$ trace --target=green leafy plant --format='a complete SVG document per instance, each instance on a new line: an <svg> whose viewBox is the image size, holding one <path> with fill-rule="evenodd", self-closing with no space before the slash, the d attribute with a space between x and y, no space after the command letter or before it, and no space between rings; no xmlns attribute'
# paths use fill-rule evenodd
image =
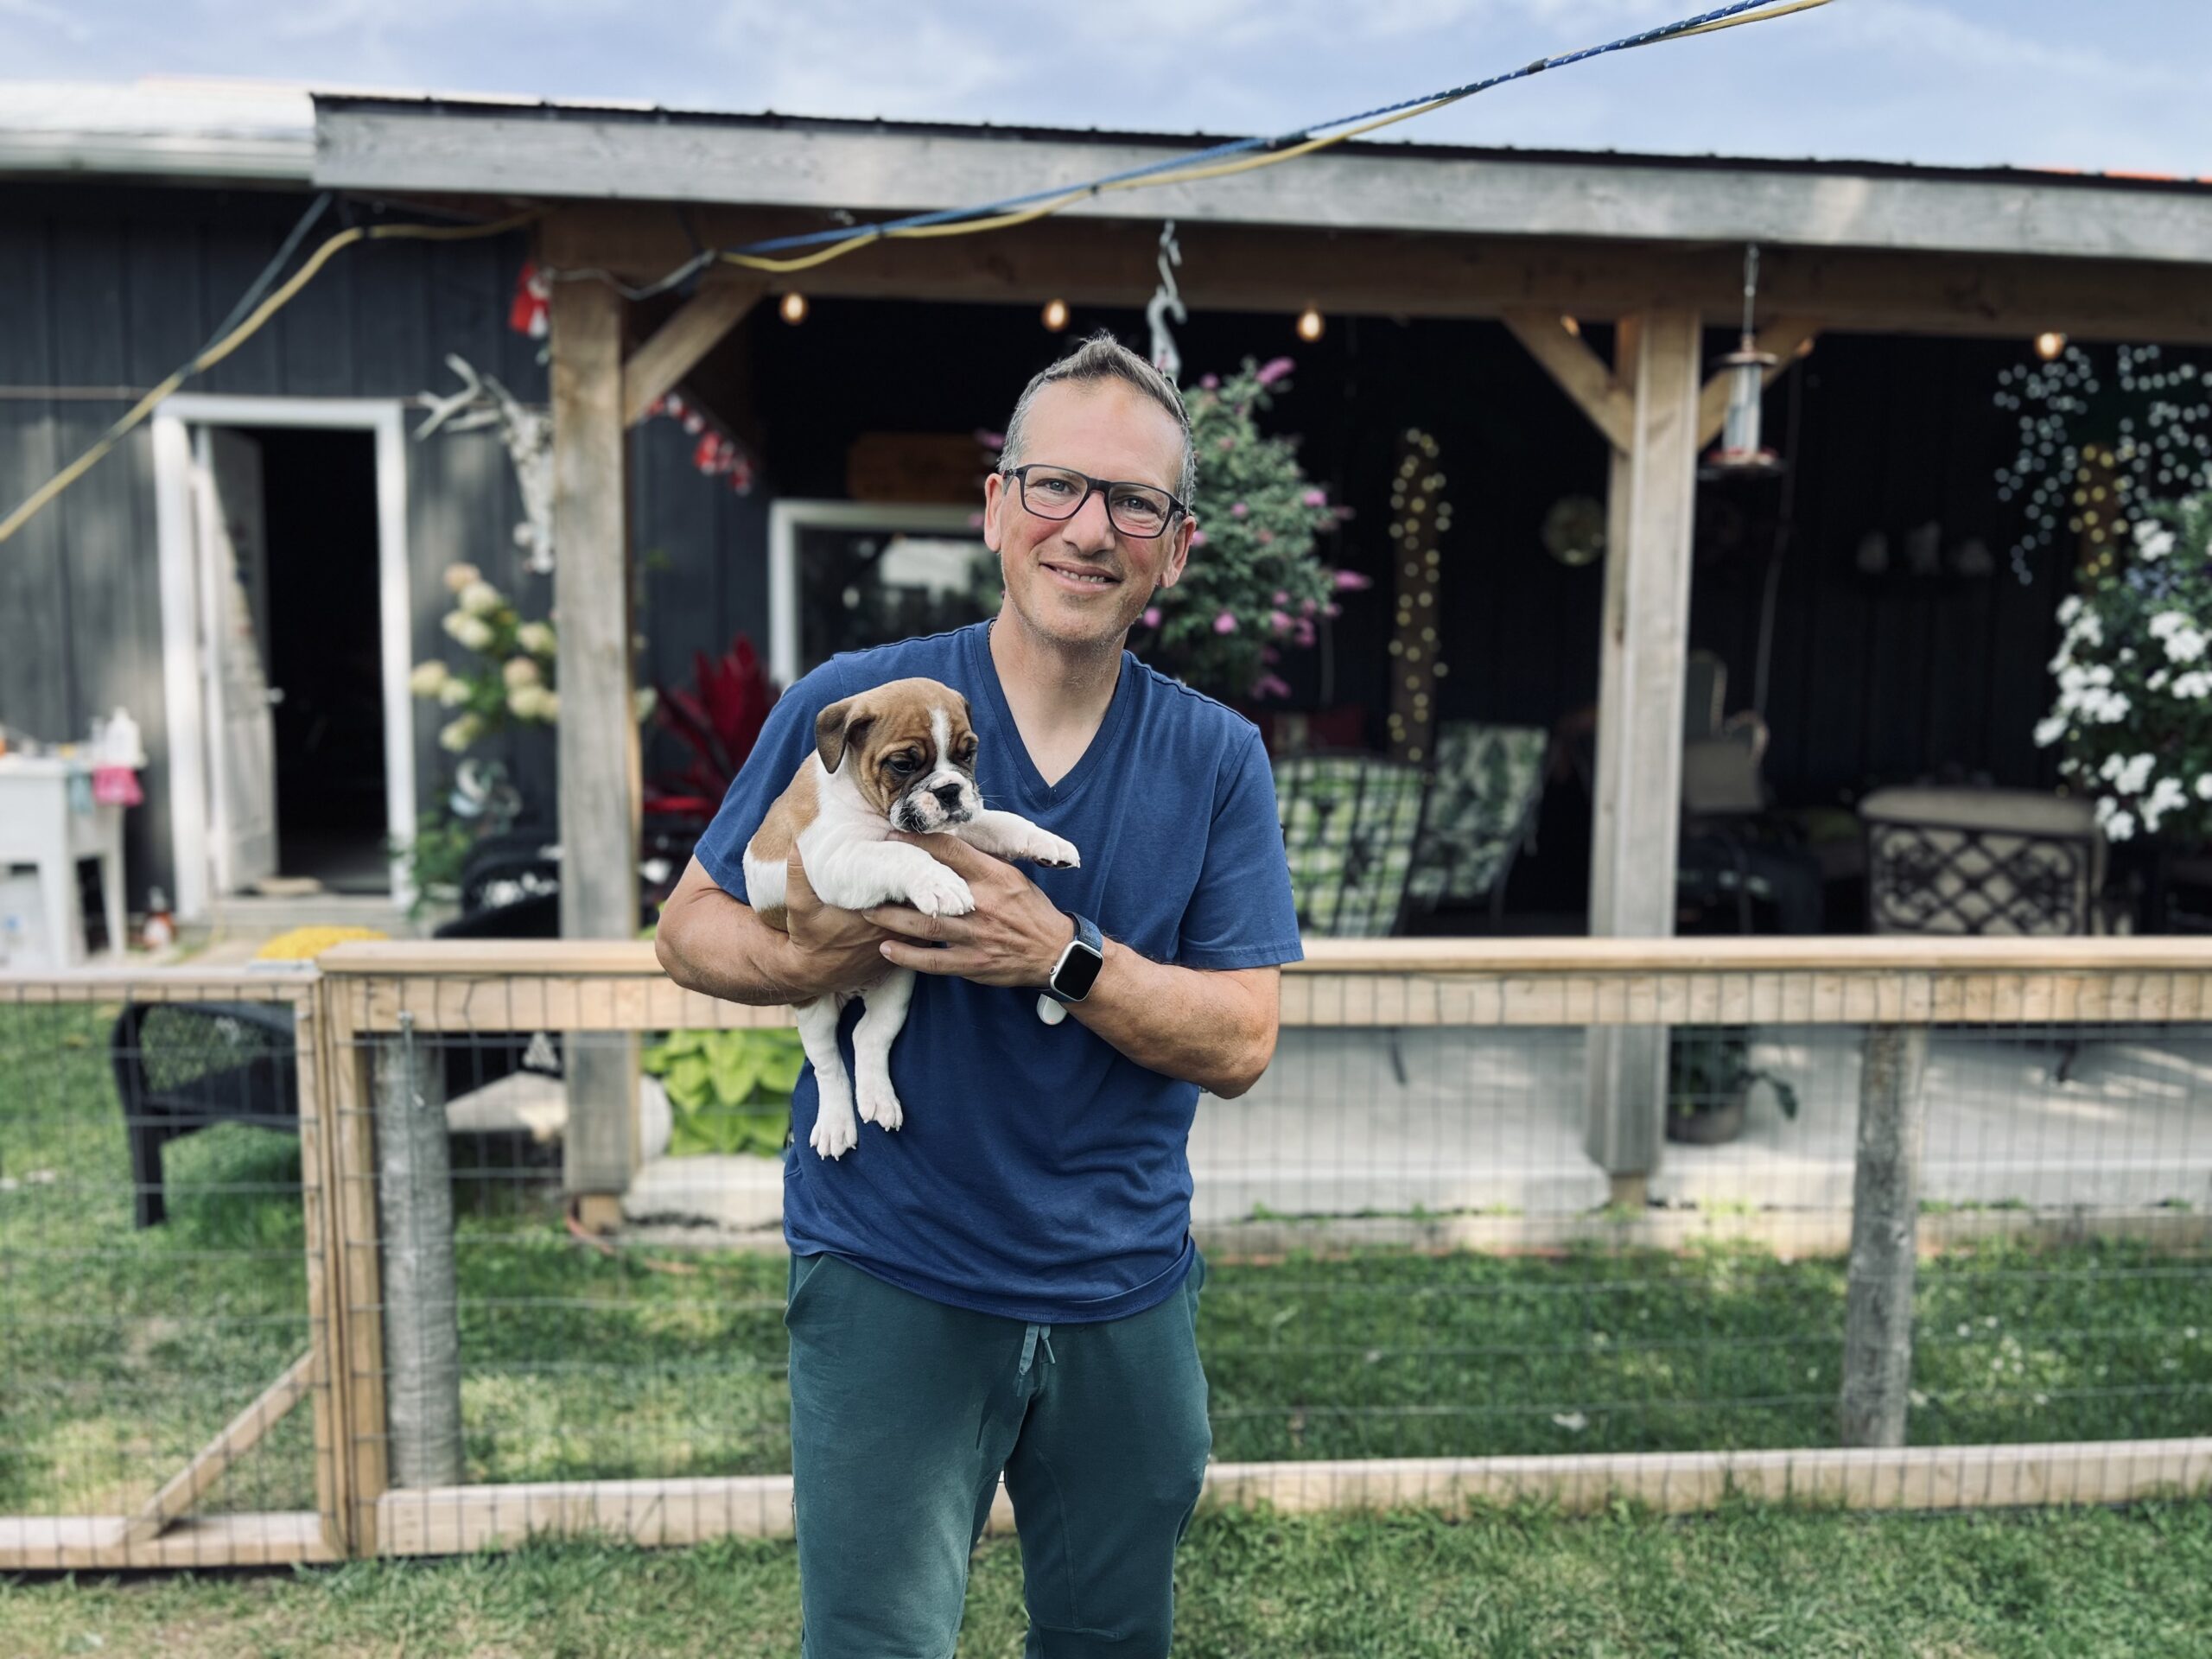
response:
<svg viewBox="0 0 2212 1659"><path fill-rule="evenodd" d="M2033 733L2038 746L2063 745L2057 770L2078 792L2094 797L2096 819L2108 841L2126 841L2140 832L2195 846L2212 842L2212 493L2174 502L2147 505L2119 543L2123 552L2082 572L2079 591L2061 602L2056 614L2064 632L2049 666L2058 692L2053 708Z"/></svg>
<svg viewBox="0 0 2212 1659"><path fill-rule="evenodd" d="M1750 1065L1748 1033L1740 1027L1702 1027L1675 1030L1670 1042L1668 1092L1669 1112L1682 1117L1721 1110L1732 1104L1752 1084L1764 1082L1770 1088L1785 1118L1796 1119L1799 1101L1794 1087L1775 1073Z"/></svg>
<svg viewBox="0 0 2212 1659"><path fill-rule="evenodd" d="M791 1095L805 1058L798 1033L791 1029L677 1030L641 1052L642 1069L662 1079L672 1109L671 1155L756 1154L774 1156L783 1148Z"/></svg>

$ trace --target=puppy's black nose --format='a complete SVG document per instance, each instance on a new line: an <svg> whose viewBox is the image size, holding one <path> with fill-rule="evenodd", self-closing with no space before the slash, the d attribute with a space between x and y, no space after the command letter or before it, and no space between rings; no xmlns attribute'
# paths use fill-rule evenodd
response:
<svg viewBox="0 0 2212 1659"><path fill-rule="evenodd" d="M931 791L942 805L948 810L956 810L960 804L961 787L957 783L936 786Z"/></svg>

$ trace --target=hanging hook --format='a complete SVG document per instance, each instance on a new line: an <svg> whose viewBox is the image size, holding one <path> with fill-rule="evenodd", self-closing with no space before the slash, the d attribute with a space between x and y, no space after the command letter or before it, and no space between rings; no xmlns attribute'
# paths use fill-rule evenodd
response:
<svg viewBox="0 0 2212 1659"><path fill-rule="evenodd" d="M1156 262L1160 275L1160 285L1146 306L1146 315L1151 331L1150 360L1172 383L1179 381L1181 359L1166 320L1171 315L1178 325L1187 321L1187 311L1181 299L1173 268L1181 264L1181 253L1174 232L1174 221L1169 219L1163 226Z"/></svg>

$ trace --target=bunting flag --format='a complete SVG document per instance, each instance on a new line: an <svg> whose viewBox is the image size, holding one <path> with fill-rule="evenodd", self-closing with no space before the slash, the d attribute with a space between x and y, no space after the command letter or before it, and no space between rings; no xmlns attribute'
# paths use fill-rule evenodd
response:
<svg viewBox="0 0 2212 1659"><path fill-rule="evenodd" d="M679 394L669 393L657 399L646 409L649 416L676 419L696 441L692 455L693 464L702 476L727 478L734 493L750 494L753 480L753 462L747 449L697 408L686 403Z"/></svg>
<svg viewBox="0 0 2212 1659"><path fill-rule="evenodd" d="M508 321L511 330L534 339L545 339L550 332L550 279L531 261L525 260L519 270Z"/></svg>

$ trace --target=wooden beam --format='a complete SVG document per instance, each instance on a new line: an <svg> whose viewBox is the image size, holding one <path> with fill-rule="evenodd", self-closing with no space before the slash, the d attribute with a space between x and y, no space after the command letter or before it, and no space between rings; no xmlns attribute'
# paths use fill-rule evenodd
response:
<svg viewBox="0 0 2212 1659"><path fill-rule="evenodd" d="M1762 385L1770 385L1792 366L1801 348L1818 337L1821 325L1803 318L1779 319L1756 336L1755 349L1775 355L1777 363L1763 372ZM1708 378L1700 392L1698 409L1696 446L1700 451L1719 435L1724 427L1729 393L1728 377L1725 371Z"/></svg>
<svg viewBox="0 0 2212 1659"><path fill-rule="evenodd" d="M2019 171L1996 178L1840 164L1423 149L1396 144L1349 144L1287 164L1186 183L1093 194L1067 208L1069 217L1193 229L1224 223L1580 238L1627 237L1740 249L1744 244L2145 258L2196 268L2212 260L2212 189ZM325 103L317 110L316 184L328 188L507 191L549 197L677 203L752 202L874 217L906 209L989 201L1177 159L1196 148L1191 142L935 128L916 132L873 123L795 124L427 103L399 111Z"/></svg>
<svg viewBox="0 0 2212 1659"><path fill-rule="evenodd" d="M1623 531L1606 553L1624 567L1609 582L1610 607L1601 645L1601 716L1597 744L1598 816L1593 824L1593 858L1606 866L1602 879L1592 876L1592 933L1662 938L1674 930L1684 688L1696 462L1696 401L1703 368L1700 318L1694 310L1647 314L1637 327L1633 430L1624 461L1614 467L1615 487L1626 477L1628 502L1608 518ZM1656 1019L1592 1036L1588 1043L1586 1150L1617 1184L1617 1196L1635 1192L1660 1163L1665 1107L1669 1029Z"/></svg>
<svg viewBox="0 0 2212 1659"><path fill-rule="evenodd" d="M203 1495L308 1392L316 1358L315 1350L311 1346L136 1512L125 1521L120 1535L124 1543L143 1543L158 1535L168 1525L187 1513Z"/></svg>
<svg viewBox="0 0 2212 1659"><path fill-rule="evenodd" d="M1316 227L1180 226L1185 263L1178 279L1193 306L1296 314L1306 306L1366 315L1498 318L1508 309L1536 308L1607 321L1649 309L1689 308L1708 315L1735 315L1742 293L1741 248L1538 236L1460 236ZM2016 338L2024 343L2050 327L2079 339L2212 344L2212 289L2193 268L2145 260L1916 254L1879 250L1796 248L1763 245L1760 296L1777 315L1818 317L1827 330ZM1141 307L1156 283L1157 226L1047 220L979 236L879 244L814 269L801 280L809 294L1027 304L1058 296L1075 304ZM544 263L556 269L604 268L629 281L658 278L692 256L693 245L666 207L618 201L565 207L541 226ZM691 216L701 240L721 246L830 223L818 213L702 207Z"/></svg>
<svg viewBox="0 0 2212 1659"><path fill-rule="evenodd" d="M677 387L697 364L744 317L765 290L762 285L749 282L721 280L707 282L642 345L632 353L623 365L621 394L625 425L637 425L656 400Z"/></svg>
<svg viewBox="0 0 2212 1659"><path fill-rule="evenodd" d="M558 612L558 772L562 933L570 938L632 939L639 929L638 851L641 810L640 744L633 709L626 430L623 414L623 299L603 283L556 283L551 311L556 605ZM623 1192L638 1165L636 1040L627 1036L571 1045L563 1066L569 1114L563 1141L564 1187L569 1194Z"/></svg>
<svg viewBox="0 0 2212 1659"><path fill-rule="evenodd" d="M1630 451L1634 410L1631 398L1603 361L1556 311L1513 309L1503 315L1505 326L1605 437L1618 455Z"/></svg>

